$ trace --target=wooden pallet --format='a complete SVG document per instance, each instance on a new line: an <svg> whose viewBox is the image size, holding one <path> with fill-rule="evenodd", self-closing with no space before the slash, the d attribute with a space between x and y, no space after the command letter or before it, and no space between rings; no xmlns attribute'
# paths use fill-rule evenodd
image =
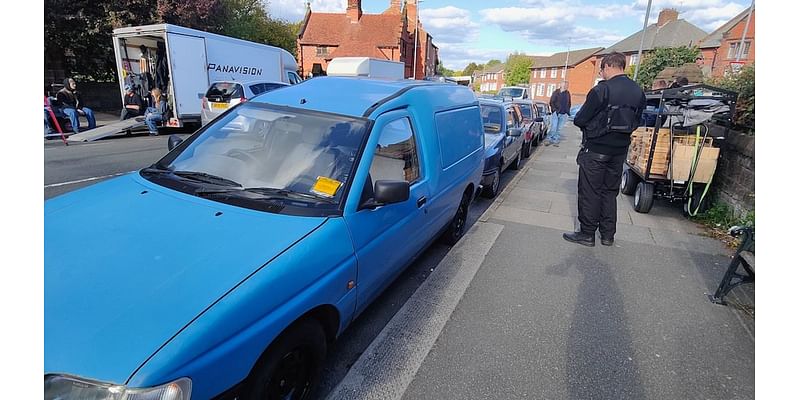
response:
<svg viewBox="0 0 800 400"><path fill-rule="evenodd" d="M655 178L662 177L679 181L685 181L689 178L695 146L696 136L692 134L676 133L672 142L672 150L670 146L670 132L668 128L661 128L658 132L657 140L650 169L650 176ZM631 134L631 143L627 157L627 163L642 176L644 175L650 158L650 149L654 132L653 128L642 127ZM712 147L713 138L708 138L701 140L703 148L693 182L705 183L713 176L720 149ZM670 160L672 160L672 171L670 171Z"/></svg>

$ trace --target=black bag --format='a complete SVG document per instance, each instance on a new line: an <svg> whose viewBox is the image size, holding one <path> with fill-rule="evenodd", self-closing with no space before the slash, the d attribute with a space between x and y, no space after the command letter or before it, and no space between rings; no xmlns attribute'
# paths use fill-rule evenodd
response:
<svg viewBox="0 0 800 400"><path fill-rule="evenodd" d="M612 106L608 104L609 100L608 88L606 84L602 82L596 86L601 87L602 98L601 101L604 106L602 111L597 114L589 122L586 127L586 135L587 139L594 139L604 136L610 132L621 133L629 135L639 127L641 122L638 117L639 113L638 107L627 105L616 105Z"/></svg>

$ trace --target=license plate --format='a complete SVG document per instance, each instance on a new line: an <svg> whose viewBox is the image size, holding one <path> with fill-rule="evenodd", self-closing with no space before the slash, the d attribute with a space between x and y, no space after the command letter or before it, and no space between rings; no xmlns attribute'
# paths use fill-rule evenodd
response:
<svg viewBox="0 0 800 400"><path fill-rule="evenodd" d="M223 109L223 110L228 108L228 104L226 103L216 103L212 102L210 106L214 109Z"/></svg>

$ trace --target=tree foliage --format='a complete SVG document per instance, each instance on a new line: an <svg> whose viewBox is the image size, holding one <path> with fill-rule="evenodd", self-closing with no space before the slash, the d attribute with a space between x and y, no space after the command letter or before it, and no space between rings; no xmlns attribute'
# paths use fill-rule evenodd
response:
<svg viewBox="0 0 800 400"><path fill-rule="evenodd" d="M505 73L505 81L507 85L512 86L523 84L528 84L530 80L530 69L533 64L533 59L523 53L517 52L509 55L506 62L504 71Z"/></svg>
<svg viewBox="0 0 800 400"><path fill-rule="evenodd" d="M480 71L482 66L477 65L475 62L471 62L465 67L463 71L463 75L467 76L471 76L475 71Z"/></svg>
<svg viewBox="0 0 800 400"><path fill-rule="evenodd" d="M753 133L755 128L755 64L745 66L737 73L730 73L724 77L709 80L708 84L737 92L738 96L734 118L734 124L740 129L748 133Z"/></svg>
<svg viewBox="0 0 800 400"><path fill-rule="evenodd" d="M652 85L654 79L665 67L678 67L687 63L693 63L700 53L699 49L694 47L680 46L682 47L662 48L657 48L643 55L639 68L638 76L636 80L641 87L649 89ZM627 72L632 76L634 70L630 67Z"/></svg>
<svg viewBox="0 0 800 400"><path fill-rule="evenodd" d="M445 68L443 64L439 63L438 66L437 71L437 75L440 75L448 77L456 76L456 71Z"/></svg>
<svg viewBox="0 0 800 400"><path fill-rule="evenodd" d="M484 65L487 67L494 66L492 65L497 65L502 63L501 61L496 59L493 59L489 61Z"/></svg>

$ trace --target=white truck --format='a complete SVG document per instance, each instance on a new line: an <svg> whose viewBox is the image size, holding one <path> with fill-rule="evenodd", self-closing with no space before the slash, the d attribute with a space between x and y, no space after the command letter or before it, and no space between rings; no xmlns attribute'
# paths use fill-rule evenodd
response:
<svg viewBox="0 0 800 400"><path fill-rule="evenodd" d="M279 48L169 24L158 24L114 29L112 37L118 75L120 95L124 105L125 86L131 84L143 98L152 88L159 87L167 99L170 118L164 124L171 127L200 126L202 100L211 82L232 80L245 83L251 81L277 81L292 84L302 81L296 72L298 66L295 58L287 51ZM131 130L144 125L144 117L140 116L74 135L69 140L78 141L89 141Z"/></svg>
<svg viewBox="0 0 800 400"><path fill-rule="evenodd" d="M401 62L364 57L340 57L332 59L328 64L327 71L327 76L353 76L383 79L400 80L404 79L404 74L405 64Z"/></svg>

